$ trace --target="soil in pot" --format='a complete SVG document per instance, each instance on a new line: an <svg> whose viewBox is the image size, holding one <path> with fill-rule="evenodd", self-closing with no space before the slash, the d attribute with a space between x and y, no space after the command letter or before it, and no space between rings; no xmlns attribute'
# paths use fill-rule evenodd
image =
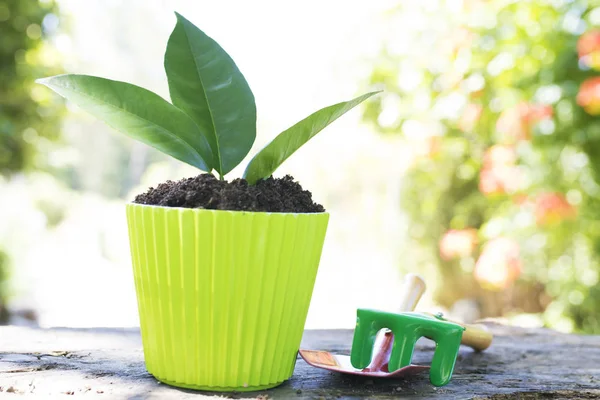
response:
<svg viewBox="0 0 600 400"><path fill-rule="evenodd" d="M155 188L149 188L147 192L139 195L135 198L134 203L169 207L198 208L205 209L262 212L312 213L325 212L323 206L313 201L311 192L302 189L301 185L288 175L282 178L269 178L260 181L255 185L249 185L245 179L236 179L230 182L223 180L218 180L213 174L202 174L195 177L182 179L176 182L170 181L160 184Z"/></svg>

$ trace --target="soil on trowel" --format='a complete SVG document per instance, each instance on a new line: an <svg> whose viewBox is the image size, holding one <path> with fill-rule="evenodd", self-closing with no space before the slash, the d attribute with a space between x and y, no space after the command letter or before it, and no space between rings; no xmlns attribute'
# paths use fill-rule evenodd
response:
<svg viewBox="0 0 600 400"><path fill-rule="evenodd" d="M260 181L255 185L249 185L245 179L236 179L230 182L223 180L218 180L213 174L202 174L195 177L183 179L176 182L170 181L160 184L155 188L151 188L145 193L138 195L133 202L140 204L173 207L262 212L316 213L326 211L322 206L313 202L311 192L302 189L301 185L288 175L282 178L268 178Z"/></svg>

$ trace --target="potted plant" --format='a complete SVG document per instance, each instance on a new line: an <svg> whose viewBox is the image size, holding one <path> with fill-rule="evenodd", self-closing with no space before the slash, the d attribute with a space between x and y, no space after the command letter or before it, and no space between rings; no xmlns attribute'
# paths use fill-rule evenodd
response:
<svg viewBox="0 0 600 400"><path fill-rule="evenodd" d="M148 371L159 380L168 384L193 389L225 391L251 391L277 386L292 375L315 280L329 216L322 207L313 203L310 195L289 177L273 179L272 174L280 164L311 138L337 118L374 94L369 93L352 100L323 108L281 133L251 160L242 178L229 182L223 179L250 151L256 137L256 110L254 97L244 77L228 54L213 40L178 13L177 23L168 41L164 62L172 104L146 89L131 84L86 75L60 75L39 81L117 130L205 172L197 177L162 184L137 197L126 209L145 360Z"/></svg>

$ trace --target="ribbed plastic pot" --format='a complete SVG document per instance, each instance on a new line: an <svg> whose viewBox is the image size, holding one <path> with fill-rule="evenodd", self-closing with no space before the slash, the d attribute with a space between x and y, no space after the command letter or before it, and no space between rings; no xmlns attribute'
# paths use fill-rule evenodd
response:
<svg viewBox="0 0 600 400"><path fill-rule="evenodd" d="M238 212L146 206L130 203L126 207L145 361L148 371L159 380L170 385L201 390L222 391L250 391L275 387L292 376L314 285L329 217L327 213L302 214Z"/></svg>

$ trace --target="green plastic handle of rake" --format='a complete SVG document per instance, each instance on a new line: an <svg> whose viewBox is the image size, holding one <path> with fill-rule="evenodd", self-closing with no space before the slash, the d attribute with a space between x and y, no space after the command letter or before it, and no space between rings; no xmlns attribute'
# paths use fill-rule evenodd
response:
<svg viewBox="0 0 600 400"><path fill-rule="evenodd" d="M394 341L388 367L391 372L410 365L415 344L419 338L426 337L436 342L437 346L432 360L430 372L430 382L436 386L442 386L447 384L451 378L461 342L463 331L466 329L462 326L428 314L413 312L393 313L367 309L357 309L357 320L351 352L351 362L354 368L361 369L366 368L371 361L374 342L378 331L384 328L390 329L394 336Z"/></svg>

